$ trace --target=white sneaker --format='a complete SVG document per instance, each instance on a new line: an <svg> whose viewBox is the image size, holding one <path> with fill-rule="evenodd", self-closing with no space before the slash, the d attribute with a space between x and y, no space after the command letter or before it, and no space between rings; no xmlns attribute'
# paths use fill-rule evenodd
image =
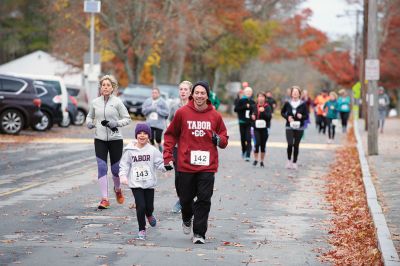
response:
<svg viewBox="0 0 400 266"><path fill-rule="evenodd" d="M201 236L197 234L196 233L193 237L193 244L205 244L205 239Z"/></svg>
<svg viewBox="0 0 400 266"><path fill-rule="evenodd" d="M189 235L191 233L192 229L192 221L188 222L189 223L182 222L182 227L184 234Z"/></svg>
<svg viewBox="0 0 400 266"><path fill-rule="evenodd" d="M297 163L293 163L292 165L292 169L295 170L299 169L298 168L298 167Z"/></svg>
<svg viewBox="0 0 400 266"><path fill-rule="evenodd" d="M286 165L286 169L292 169L293 165L292 167L292 162L288 160Z"/></svg>

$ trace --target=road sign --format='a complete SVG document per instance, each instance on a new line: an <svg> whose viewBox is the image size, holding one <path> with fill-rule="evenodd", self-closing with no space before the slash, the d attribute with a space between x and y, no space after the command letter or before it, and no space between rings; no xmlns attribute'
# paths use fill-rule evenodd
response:
<svg viewBox="0 0 400 266"><path fill-rule="evenodd" d="M377 59L367 59L365 62L365 70L366 80L379 80L380 76L380 71L379 60Z"/></svg>
<svg viewBox="0 0 400 266"><path fill-rule="evenodd" d="M93 1L84 1L84 12L87 13L97 13L101 12L101 2L99 1L95 1L91 0Z"/></svg>

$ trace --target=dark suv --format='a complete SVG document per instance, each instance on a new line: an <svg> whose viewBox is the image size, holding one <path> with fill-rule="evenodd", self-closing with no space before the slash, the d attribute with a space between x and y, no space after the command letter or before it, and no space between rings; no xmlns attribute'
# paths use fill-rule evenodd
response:
<svg viewBox="0 0 400 266"><path fill-rule="evenodd" d="M62 122L63 118L62 110L61 105L61 98L58 93L56 89L52 86L43 82L39 81L34 81L34 85L38 93L38 95L42 101L41 110L44 116L40 123L35 124L33 127L36 130L40 131L44 131L50 129L54 124L58 124Z"/></svg>
<svg viewBox="0 0 400 266"><path fill-rule="evenodd" d="M41 104L41 100L38 96L36 89L33 84L34 81L32 79L16 77L9 75L0 75L0 131L9 134L18 134L23 129L41 122L43 115L40 109Z"/></svg>
<svg viewBox="0 0 400 266"><path fill-rule="evenodd" d="M126 107L129 113L143 116L142 111L142 105L144 101L152 96L152 88L148 86L144 85L136 84L130 84L128 87L121 91L122 93L120 96L120 98Z"/></svg>

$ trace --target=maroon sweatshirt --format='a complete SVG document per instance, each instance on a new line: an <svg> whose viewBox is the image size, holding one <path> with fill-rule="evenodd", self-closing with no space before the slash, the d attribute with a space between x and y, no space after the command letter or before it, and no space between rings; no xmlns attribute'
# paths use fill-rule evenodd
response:
<svg viewBox="0 0 400 266"><path fill-rule="evenodd" d="M191 173L198 172L217 172L218 168L218 153L217 148L212 141L212 133L214 132L219 135L220 139L219 148L225 148L228 143L227 131L221 115L214 109L208 100L208 107L202 111L195 110L194 101L190 100L188 104L177 110L173 119L166 131L164 137L164 150L163 154L165 165L174 160L173 155L173 148L178 143L178 161L177 163L179 172L187 172Z"/></svg>

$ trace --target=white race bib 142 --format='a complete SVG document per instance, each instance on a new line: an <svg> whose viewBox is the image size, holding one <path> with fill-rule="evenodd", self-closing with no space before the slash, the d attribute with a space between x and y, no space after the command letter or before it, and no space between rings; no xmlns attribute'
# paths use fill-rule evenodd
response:
<svg viewBox="0 0 400 266"><path fill-rule="evenodd" d="M190 157L190 161L192 165L198 165L209 166L210 162L210 152L208 151L191 151Z"/></svg>

